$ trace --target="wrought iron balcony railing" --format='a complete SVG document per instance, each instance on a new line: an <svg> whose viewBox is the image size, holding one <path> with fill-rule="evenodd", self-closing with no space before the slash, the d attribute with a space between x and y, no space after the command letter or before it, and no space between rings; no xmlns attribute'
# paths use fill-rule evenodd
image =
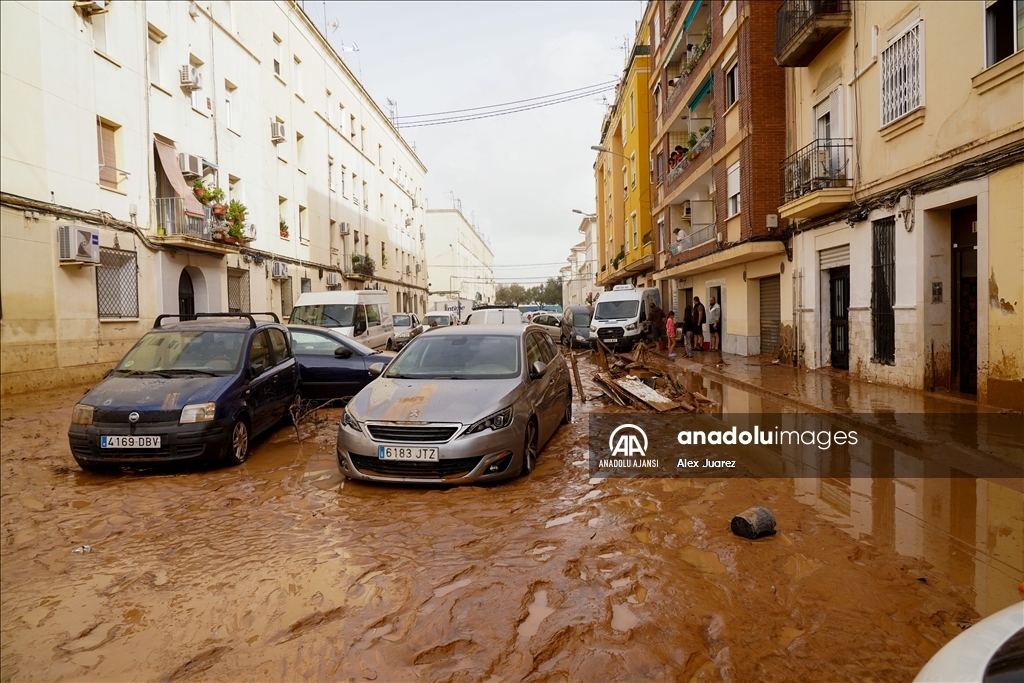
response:
<svg viewBox="0 0 1024 683"><path fill-rule="evenodd" d="M827 188L846 188L853 187L853 179L850 167L850 151L852 147L852 139L824 139L814 141L781 162L781 169L783 194L781 204L784 205L812 192Z"/></svg>
<svg viewBox="0 0 1024 683"><path fill-rule="evenodd" d="M180 197L165 197L153 199L153 211L158 235L186 235L202 239L212 240L213 217L210 207L204 206L204 217L193 216L185 213L185 200Z"/></svg>
<svg viewBox="0 0 1024 683"><path fill-rule="evenodd" d="M702 152L710 147L714 140L715 127L711 126L684 155L669 172L667 178L667 184L671 185L675 180L679 178L686 169L700 156Z"/></svg>
<svg viewBox="0 0 1024 683"><path fill-rule="evenodd" d="M850 0L785 0L776 12L776 27L775 60L781 66L795 67L808 65L824 46L849 26L851 14Z"/></svg>

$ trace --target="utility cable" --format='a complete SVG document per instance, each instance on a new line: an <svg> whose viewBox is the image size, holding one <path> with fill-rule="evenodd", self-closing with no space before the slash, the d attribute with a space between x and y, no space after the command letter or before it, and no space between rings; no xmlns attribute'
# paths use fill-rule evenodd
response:
<svg viewBox="0 0 1024 683"><path fill-rule="evenodd" d="M531 98L492 105L453 110L424 114L418 114L401 116L397 116L396 120L400 121L410 119L417 119L451 115L465 112L478 111L486 109L494 109L552 98L561 97L566 95L596 88L607 89L614 85L617 81L606 82L569 90L557 93Z"/></svg>
<svg viewBox="0 0 1024 683"><path fill-rule="evenodd" d="M530 106L522 106L492 113L469 115L429 121L420 121L409 123L398 122L399 128L403 129L464 122L489 118L547 107L566 102L577 100L597 94L605 90L610 90L613 86L608 86L604 88L541 103Z"/></svg>

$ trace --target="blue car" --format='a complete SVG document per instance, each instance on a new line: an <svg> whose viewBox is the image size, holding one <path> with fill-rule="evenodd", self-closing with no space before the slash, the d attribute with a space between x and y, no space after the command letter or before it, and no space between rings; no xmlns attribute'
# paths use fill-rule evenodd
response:
<svg viewBox="0 0 1024 683"><path fill-rule="evenodd" d="M164 314L97 386L88 392L74 408L68 435L73 456L83 469L93 470L129 466L152 466L158 463L224 462L237 465L249 458L251 439L286 417L298 391L299 371L287 330L274 314L199 313L188 319L164 325L164 320L181 316ZM257 322L253 316L271 316L275 322Z"/></svg>
<svg viewBox="0 0 1024 683"><path fill-rule="evenodd" d="M303 325L288 325L292 343L300 372L300 390L304 398L321 400L353 396L374 378L368 369L378 362L387 366L396 354L376 351L337 332L323 327Z"/></svg>

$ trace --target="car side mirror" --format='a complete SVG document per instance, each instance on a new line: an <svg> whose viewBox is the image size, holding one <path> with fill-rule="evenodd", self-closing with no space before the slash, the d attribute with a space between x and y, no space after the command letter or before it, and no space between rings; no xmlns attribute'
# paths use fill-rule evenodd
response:
<svg viewBox="0 0 1024 683"><path fill-rule="evenodd" d="M352 351L344 346L340 346L335 349L334 354L335 357L341 359L346 359L352 357Z"/></svg>
<svg viewBox="0 0 1024 683"><path fill-rule="evenodd" d="M266 369L265 363L251 363L249 367L249 374L250 378L255 378L261 375Z"/></svg>
<svg viewBox="0 0 1024 683"><path fill-rule="evenodd" d="M531 379L538 379L542 377L545 373L547 368L547 364L542 361L536 361L531 368L530 373Z"/></svg>
<svg viewBox="0 0 1024 683"><path fill-rule="evenodd" d="M381 375L386 367L384 363L379 362L371 364L368 368L368 372L371 377L377 377Z"/></svg>

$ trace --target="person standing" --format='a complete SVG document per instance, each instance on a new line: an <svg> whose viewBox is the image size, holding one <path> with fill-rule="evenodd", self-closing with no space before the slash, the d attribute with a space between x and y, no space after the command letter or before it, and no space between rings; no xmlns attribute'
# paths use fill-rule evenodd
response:
<svg viewBox="0 0 1024 683"><path fill-rule="evenodd" d="M706 321L706 310L704 306L700 301L699 296L694 296L693 301L694 335L695 349L699 351L703 351L703 345L704 341L703 334L703 327Z"/></svg>
<svg viewBox="0 0 1024 683"><path fill-rule="evenodd" d="M720 338L721 308L717 302L716 297L711 296L709 300L708 320L710 335L710 350L715 351L720 351Z"/></svg>
<svg viewBox="0 0 1024 683"><path fill-rule="evenodd" d="M693 341L694 333L693 309L692 305L688 304L684 308L683 325L684 352L686 358L692 358Z"/></svg>
<svg viewBox="0 0 1024 683"><path fill-rule="evenodd" d="M674 351L676 344L676 334L674 312L670 310L667 315L666 324L666 332L668 336L668 357L673 358L677 357Z"/></svg>
<svg viewBox="0 0 1024 683"><path fill-rule="evenodd" d="M650 308L650 312L651 332L654 343L656 344L664 338L665 330L665 315L662 309L656 304L652 304Z"/></svg>

